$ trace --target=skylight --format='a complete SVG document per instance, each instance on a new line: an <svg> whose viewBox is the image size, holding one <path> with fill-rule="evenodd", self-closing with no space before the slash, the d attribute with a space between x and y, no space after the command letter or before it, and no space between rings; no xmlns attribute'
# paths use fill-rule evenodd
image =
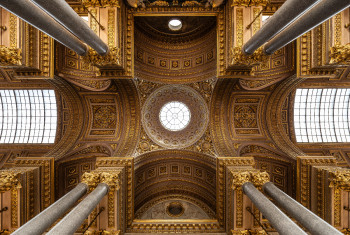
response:
<svg viewBox="0 0 350 235"><path fill-rule="evenodd" d="M188 108L184 103L176 101L175 101L165 104L161 109L159 115L160 121L163 126L167 129L171 131L179 131L183 129L189 124L191 116L190 110Z"/></svg>
<svg viewBox="0 0 350 235"><path fill-rule="evenodd" d="M297 89L295 97L294 110L294 125L296 138L297 142L321 143L328 142L350 142L350 130L349 125L350 118L349 105L350 89Z"/></svg>
<svg viewBox="0 0 350 235"><path fill-rule="evenodd" d="M0 143L54 143L56 134L57 120L57 110L55 94L54 90L0 90Z"/></svg>

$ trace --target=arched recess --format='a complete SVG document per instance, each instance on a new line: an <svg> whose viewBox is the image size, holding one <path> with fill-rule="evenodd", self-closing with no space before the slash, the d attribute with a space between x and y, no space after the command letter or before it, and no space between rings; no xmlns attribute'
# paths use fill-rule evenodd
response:
<svg viewBox="0 0 350 235"><path fill-rule="evenodd" d="M214 157L186 150L161 150L141 155L135 158L135 196L134 205L136 216L140 215L147 209L153 206L156 202L173 199L188 201L198 206L206 212L209 217L215 217L216 205L216 160Z"/></svg>
<svg viewBox="0 0 350 235"><path fill-rule="evenodd" d="M78 94L74 89L74 88L61 78L55 75L55 79L49 80L47 81L51 84L56 88L56 91L60 93L63 97L65 101L66 108L68 109L66 120L67 120L67 124L65 127L63 135L59 142L47 153L43 156L53 157L57 160L63 157L75 144L79 137L84 124L83 119L83 112L82 103L80 98Z"/></svg>
<svg viewBox="0 0 350 235"><path fill-rule="evenodd" d="M270 96L267 104L266 113L266 121L269 133L272 139L278 148L286 154L292 159L296 159L297 156L302 156L306 154L292 142L290 138L287 134L283 126L282 119L282 112L283 106L286 100L289 95L299 84L306 79L298 78L295 74L281 82L276 88Z"/></svg>
<svg viewBox="0 0 350 235"><path fill-rule="evenodd" d="M210 131L212 140L214 144L215 149L219 156L228 156L226 157L238 156L237 152L234 147L234 144L230 136L230 128L227 128L228 124L230 123L228 111L228 106L229 108L231 94L237 84L237 79L219 79L216 84L213 93L210 106Z"/></svg>

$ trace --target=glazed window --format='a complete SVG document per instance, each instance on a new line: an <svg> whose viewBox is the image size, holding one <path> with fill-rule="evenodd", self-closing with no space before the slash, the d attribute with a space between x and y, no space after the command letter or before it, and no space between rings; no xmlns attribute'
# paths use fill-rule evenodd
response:
<svg viewBox="0 0 350 235"><path fill-rule="evenodd" d="M297 142L321 143L328 142L350 142L349 115L350 115L349 108L350 89L297 89L296 91L294 107L294 123L296 139Z"/></svg>
<svg viewBox="0 0 350 235"><path fill-rule="evenodd" d="M164 128L165 128L171 131L179 131L183 129L189 124L191 116L191 114L189 109L184 103L176 101L174 101L166 104L162 107L160 111L159 116L160 121Z"/></svg>
<svg viewBox="0 0 350 235"><path fill-rule="evenodd" d="M54 90L0 90L0 143L44 143L42 144L54 143L56 134L57 120L57 110L56 99Z"/></svg>

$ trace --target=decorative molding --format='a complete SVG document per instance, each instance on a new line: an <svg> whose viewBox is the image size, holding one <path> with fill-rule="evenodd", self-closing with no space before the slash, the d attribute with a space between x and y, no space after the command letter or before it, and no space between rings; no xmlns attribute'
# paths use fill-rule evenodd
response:
<svg viewBox="0 0 350 235"><path fill-rule="evenodd" d="M268 0L232 0L231 5L232 6L242 6L246 7L257 6L265 6L271 2Z"/></svg>
<svg viewBox="0 0 350 235"><path fill-rule="evenodd" d="M12 190L16 190L20 188L22 188L21 184L19 180L21 173L13 171L0 171L0 191L1 193Z"/></svg>
<svg viewBox="0 0 350 235"><path fill-rule="evenodd" d="M336 170L332 172L330 172L331 180L329 187L344 190L350 192L350 170L346 169L342 169L344 170Z"/></svg>
<svg viewBox="0 0 350 235"><path fill-rule="evenodd" d="M82 4L86 7L120 7L120 5L119 0L82 0Z"/></svg>
<svg viewBox="0 0 350 235"><path fill-rule="evenodd" d="M232 177L232 189L235 190L240 189L243 184L249 182L253 183L255 187L256 187L261 190L261 188L265 183L270 182L270 177L268 173L267 172L253 171L231 171Z"/></svg>
<svg viewBox="0 0 350 235"><path fill-rule="evenodd" d="M248 66L253 66L258 65L269 60L270 59L270 55L265 54L262 47L261 47L254 52L253 54L249 55L245 54L242 50L242 46L238 46L231 49L231 56L232 54L231 61L231 65L229 66L235 66L239 65Z"/></svg>

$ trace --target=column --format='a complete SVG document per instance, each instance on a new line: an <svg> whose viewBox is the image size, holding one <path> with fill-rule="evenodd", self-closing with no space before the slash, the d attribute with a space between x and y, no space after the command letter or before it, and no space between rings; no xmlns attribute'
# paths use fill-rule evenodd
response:
<svg viewBox="0 0 350 235"><path fill-rule="evenodd" d="M264 48L265 53L270 54L283 47L296 39L300 36L322 23L343 10L350 6L350 0L323 0L320 2L309 11L294 22L284 30L265 45Z"/></svg>
<svg viewBox="0 0 350 235"><path fill-rule="evenodd" d="M318 2L321 0L287 0L267 21L254 35L243 47L243 52L247 54L251 54L257 49L277 34L292 22L303 14Z"/></svg>
<svg viewBox="0 0 350 235"><path fill-rule="evenodd" d="M86 193L88 189L87 185L83 183L79 183L76 187L57 201L43 211L25 224L18 229L12 234L17 235L35 235L44 233L46 230L69 209Z"/></svg>
<svg viewBox="0 0 350 235"><path fill-rule="evenodd" d="M251 182L246 182L248 183L244 183L242 187L243 191L268 220L275 229L281 234L286 235L307 234L300 228L280 210L265 196L258 190L254 186Z"/></svg>
<svg viewBox="0 0 350 235"><path fill-rule="evenodd" d="M105 55L108 51L108 47L89 27L82 19L69 5L65 0L49 0L51 1L43 0L31 0L35 3L59 22L81 40L83 41L95 50L101 55Z"/></svg>
<svg viewBox="0 0 350 235"><path fill-rule="evenodd" d="M66 29L46 13L29 0L0 0L0 6L11 12L22 19L40 30L53 38L67 47L71 49L80 55L84 55L87 51L87 47L82 42Z"/></svg>
<svg viewBox="0 0 350 235"><path fill-rule="evenodd" d="M337 235L337 234L341 235L342 233L316 215L286 194L275 186L271 181L263 185L263 189L270 197L276 201L279 206L285 210L288 214L294 218L307 229L309 230L311 234L325 235L332 234Z"/></svg>
<svg viewBox="0 0 350 235"><path fill-rule="evenodd" d="M93 191L68 214L57 224L46 234L49 235L53 235L72 234L80 227L83 222L89 215L107 193L109 188L109 186L105 183L100 183Z"/></svg>

